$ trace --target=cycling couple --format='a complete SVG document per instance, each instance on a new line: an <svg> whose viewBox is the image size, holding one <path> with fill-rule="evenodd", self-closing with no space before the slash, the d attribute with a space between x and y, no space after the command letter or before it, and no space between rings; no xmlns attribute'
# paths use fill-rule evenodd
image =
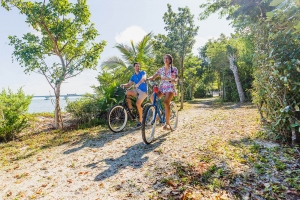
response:
<svg viewBox="0 0 300 200"><path fill-rule="evenodd" d="M146 74L144 71L140 71L140 67L139 63L134 63L134 68L135 72L132 76L127 84L121 84L121 87L129 87L133 84L135 84L136 89L126 91L127 100L129 109L132 109L132 104L130 99L130 95L131 96L137 97L136 105L138 110L139 116L139 121L136 127L141 127L142 117L142 109L141 105L144 100L147 96L147 86L145 82L147 80L153 80L160 76L162 81L159 87L159 91L158 96L159 98L165 96L164 100L164 104L166 115L166 123L163 128L166 130L171 130L170 121L170 103L173 97L177 95L176 89L174 85L178 79L178 72L177 68L172 66L173 60L172 56L170 54L166 54L163 59L164 63L163 67L157 70L157 72L152 76L146 79ZM152 94L150 98L151 102L153 102L154 95Z"/></svg>

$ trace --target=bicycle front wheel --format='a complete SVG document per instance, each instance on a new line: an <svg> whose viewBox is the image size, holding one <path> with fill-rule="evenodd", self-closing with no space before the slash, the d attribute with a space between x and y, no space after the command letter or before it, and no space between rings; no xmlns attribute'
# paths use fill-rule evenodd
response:
<svg viewBox="0 0 300 200"><path fill-rule="evenodd" d="M142 130L142 137L145 144L149 144L153 141L154 137L155 130L156 126L156 116L155 112L156 108L154 105L150 105L146 107L143 113Z"/></svg>
<svg viewBox="0 0 300 200"><path fill-rule="evenodd" d="M122 131L125 127L128 119L128 116L126 110L123 106L119 105L115 105L117 106L112 107L108 113L108 118L107 116L108 122L108 126L110 130L114 132L118 132Z"/></svg>

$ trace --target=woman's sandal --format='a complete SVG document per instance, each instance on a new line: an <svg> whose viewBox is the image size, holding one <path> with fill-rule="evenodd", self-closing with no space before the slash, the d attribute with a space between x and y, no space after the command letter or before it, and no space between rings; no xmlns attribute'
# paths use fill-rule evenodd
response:
<svg viewBox="0 0 300 200"><path fill-rule="evenodd" d="M169 130L173 131L172 127L168 124L166 124L163 126L163 130Z"/></svg>

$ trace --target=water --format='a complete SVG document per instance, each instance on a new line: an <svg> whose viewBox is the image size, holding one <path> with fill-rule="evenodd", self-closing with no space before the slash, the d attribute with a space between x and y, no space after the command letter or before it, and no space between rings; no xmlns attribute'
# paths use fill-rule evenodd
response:
<svg viewBox="0 0 300 200"><path fill-rule="evenodd" d="M29 107L29 108L28 112L31 113L50 112L54 112L55 108L54 99L45 100L45 98L33 98ZM60 107L63 112L67 104L66 100L64 98L60 98ZM80 98L81 97L72 97L68 98L68 101L74 101Z"/></svg>

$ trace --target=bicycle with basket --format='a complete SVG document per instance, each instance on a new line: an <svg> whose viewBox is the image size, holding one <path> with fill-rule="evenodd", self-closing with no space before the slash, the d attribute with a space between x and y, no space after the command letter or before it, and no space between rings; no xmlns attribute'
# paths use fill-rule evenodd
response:
<svg viewBox="0 0 300 200"><path fill-rule="evenodd" d="M130 90L134 85L128 88L120 87L117 89L121 90L119 89L123 90L121 91L124 95L123 101L117 105L115 105L109 109L107 116L107 121L109 129L115 133L120 132L124 129L128 121L129 120L134 121L138 121L139 117L138 112L136 106L136 98L130 96L131 100L133 109L131 110L129 109L127 100L126 91ZM151 104L146 102L142 104L143 109L146 105L150 105ZM118 95L117 93L116 96Z"/></svg>

